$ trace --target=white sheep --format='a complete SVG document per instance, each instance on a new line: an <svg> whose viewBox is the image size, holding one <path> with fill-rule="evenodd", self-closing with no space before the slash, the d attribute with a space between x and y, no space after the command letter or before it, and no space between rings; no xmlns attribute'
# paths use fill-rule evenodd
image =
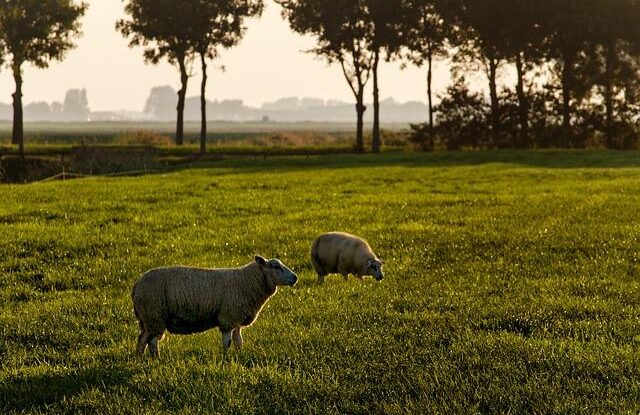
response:
<svg viewBox="0 0 640 415"><path fill-rule="evenodd" d="M347 233L337 232L331 232L319 236L314 240L311 250L311 260L314 268L318 276L318 282L323 284L326 275L333 273L343 274L345 281L351 273L360 279L364 276L371 276L375 277L377 281L381 281L384 277L382 270L383 262L375 255L367 242L361 238Z"/></svg>
<svg viewBox="0 0 640 415"><path fill-rule="evenodd" d="M241 268L225 269L206 269L187 267L174 267L153 269L142 275L133 287L132 294L135 315L139 321L140 331L136 351L142 356L148 344L152 357L159 357L159 342L163 337L165 329L174 334L188 334L202 332L218 326L222 333L223 351L226 356L232 339L237 350L242 348L241 330L254 322L266 301L276 292L278 286L294 286L298 279L296 274L276 259L267 260L260 256L256 256L254 261Z"/></svg>

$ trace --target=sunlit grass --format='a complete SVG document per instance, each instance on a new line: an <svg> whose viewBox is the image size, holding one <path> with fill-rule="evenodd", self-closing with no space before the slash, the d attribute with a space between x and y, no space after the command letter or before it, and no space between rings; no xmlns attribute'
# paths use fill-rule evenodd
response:
<svg viewBox="0 0 640 415"><path fill-rule="evenodd" d="M637 413L640 409L640 157L639 153L509 152L429 155L406 154L225 161L168 174L116 179L100 178L22 186L0 186L0 413L443 413ZM280 258L302 277L298 287L281 289L245 335L245 349L223 365L218 331L191 336L169 336L162 345L160 362L133 356L137 330L129 298L131 286L141 272L161 265L236 266L249 262L255 253ZM343 229L366 237L386 265L386 279L380 284L330 277L325 286L317 286L308 257L311 241L319 232Z"/></svg>

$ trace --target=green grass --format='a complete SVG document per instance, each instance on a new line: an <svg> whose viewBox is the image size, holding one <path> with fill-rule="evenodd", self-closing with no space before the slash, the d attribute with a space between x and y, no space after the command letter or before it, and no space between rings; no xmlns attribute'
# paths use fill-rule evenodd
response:
<svg viewBox="0 0 640 415"><path fill-rule="evenodd" d="M616 413L637 414L640 410L640 153L589 152L498 152L494 153L402 154L226 161L161 175L112 179L101 178L0 188L0 413L260 413L338 414L403 413ZM133 356L137 330L129 299L130 287L142 271L161 265L237 266L248 262L255 253L280 258L302 277L298 287L280 289L253 326L245 331L245 349L222 365L219 332L189 336L167 336L159 362ZM344 230L365 236L386 263L386 278L381 284L330 277L326 286L317 286L307 255L313 236L327 230Z"/></svg>

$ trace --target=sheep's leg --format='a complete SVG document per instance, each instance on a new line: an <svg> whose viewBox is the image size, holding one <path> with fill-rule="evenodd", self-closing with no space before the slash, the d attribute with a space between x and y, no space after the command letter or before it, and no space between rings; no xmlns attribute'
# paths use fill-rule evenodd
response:
<svg viewBox="0 0 640 415"><path fill-rule="evenodd" d="M228 353L228 350L231 344L232 332L233 331L227 331L222 333L223 353L224 357L226 357Z"/></svg>
<svg viewBox="0 0 640 415"><path fill-rule="evenodd" d="M147 345L149 334L144 328L141 328L141 331L138 338L137 349L137 353L142 356L143 355Z"/></svg>
<svg viewBox="0 0 640 415"><path fill-rule="evenodd" d="M233 331L232 336L233 342L235 347L239 352L242 348L243 341L241 333L241 328L238 328Z"/></svg>
<svg viewBox="0 0 640 415"><path fill-rule="evenodd" d="M327 275L322 275L318 274L318 280L317 280L319 284L324 284L325 280L325 276Z"/></svg>
<svg viewBox="0 0 640 415"><path fill-rule="evenodd" d="M348 273L343 273L342 276L344 280L344 281L348 281Z"/></svg>
<svg viewBox="0 0 640 415"><path fill-rule="evenodd" d="M150 352L152 358L159 358L159 342L161 338L162 334L158 335L154 335L148 342L148 344Z"/></svg>

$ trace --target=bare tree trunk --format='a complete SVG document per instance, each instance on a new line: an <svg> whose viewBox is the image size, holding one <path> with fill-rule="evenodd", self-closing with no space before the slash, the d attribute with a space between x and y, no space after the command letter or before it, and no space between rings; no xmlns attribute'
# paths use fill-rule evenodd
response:
<svg viewBox="0 0 640 415"><path fill-rule="evenodd" d="M356 144L356 152L360 153L364 153L364 114L366 110L366 106L364 104L364 86L361 85L358 92L356 108L357 116L357 121Z"/></svg>
<svg viewBox="0 0 640 415"><path fill-rule="evenodd" d="M378 77L379 55L379 50L374 51L373 78L373 88L374 108L373 121L372 144L372 149L373 153L379 153L381 145L380 132L380 113L379 92Z"/></svg>
<svg viewBox="0 0 640 415"><path fill-rule="evenodd" d="M490 90L491 112L492 138L492 145L494 146L498 144L500 127L499 100L497 90L497 80L498 60L493 58L489 59L489 84Z"/></svg>
<svg viewBox="0 0 640 415"><path fill-rule="evenodd" d="M562 98L563 130L562 147L567 148L571 146L572 139L571 122L571 85L573 65L573 59L567 54L565 54L562 72Z"/></svg>
<svg viewBox="0 0 640 415"><path fill-rule="evenodd" d="M16 89L13 95L13 120L12 139L12 143L19 145L19 153L22 160L24 161L24 131L23 120L22 89L23 81L21 69L21 65L17 64L13 64L13 73Z"/></svg>
<svg viewBox="0 0 640 415"><path fill-rule="evenodd" d="M529 110L528 101L524 86L524 71L525 73L523 58L521 52L516 54L517 84L517 92L519 103L520 132L519 147L525 148L525 147L529 146L529 122L528 118Z"/></svg>
<svg viewBox="0 0 640 415"><path fill-rule="evenodd" d="M201 121L200 144L200 155L206 155L207 133L207 108L206 96L207 74L207 69L206 54L201 52L202 81L201 86Z"/></svg>
<svg viewBox="0 0 640 415"><path fill-rule="evenodd" d="M607 148L613 148L614 132L614 121L613 98L613 72L614 70L613 65L616 58L615 41L608 41L606 47L605 91L606 121L606 132Z"/></svg>
<svg viewBox="0 0 640 415"><path fill-rule="evenodd" d="M181 146L184 142L184 112L188 80L188 76L185 59L186 60L185 56L181 56L178 60L180 69L181 81L181 87L178 93L177 118L176 137L176 145Z"/></svg>
<svg viewBox="0 0 640 415"><path fill-rule="evenodd" d="M427 62L428 66L427 81L428 105L429 115L430 139L430 147L433 152L434 148L434 128L433 105L432 83L433 69L433 56L431 43L429 42L428 46L427 55Z"/></svg>

